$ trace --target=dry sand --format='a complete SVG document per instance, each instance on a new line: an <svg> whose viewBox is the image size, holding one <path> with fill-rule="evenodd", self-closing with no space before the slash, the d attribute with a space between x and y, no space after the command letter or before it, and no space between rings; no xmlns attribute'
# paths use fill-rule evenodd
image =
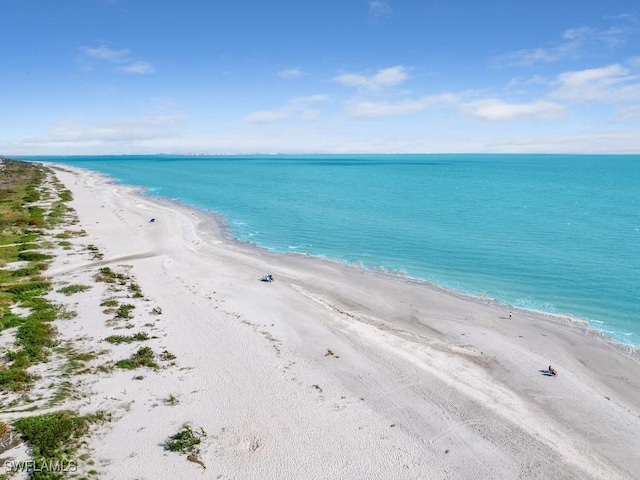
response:
<svg viewBox="0 0 640 480"><path fill-rule="evenodd" d="M84 379L85 397L76 404L83 413L103 409L113 412L115 418L89 439L96 470L107 479L584 479L640 478L640 366L637 359L594 337L527 312L516 311L510 320L508 307L443 291L430 285L314 258L276 254L226 239L214 217L194 209L140 195L134 188L114 184L98 174L56 165L56 175L73 192L75 209L88 236L73 240L75 250L59 258L49 271L56 284L75 283L96 285L91 290L72 296L78 318L59 322L60 336L74 341L78 348L104 350L113 360L129 356L140 344L112 346L100 341L109 335L145 331L157 337L145 343L158 352L167 350L177 356L174 367L165 362L160 370L115 371ZM132 329L115 330L99 303L110 295L91 278L101 266L128 271L141 287L145 298L137 300ZM163 448L165 440L187 423L204 432L199 457L207 469ZM105 255L100 262L77 252L91 243ZM267 272L276 276L273 284L258 281ZM560 374L556 377L544 375L550 363ZM172 405L165 401L172 394L179 402ZM160 306L161 316L150 312Z"/></svg>

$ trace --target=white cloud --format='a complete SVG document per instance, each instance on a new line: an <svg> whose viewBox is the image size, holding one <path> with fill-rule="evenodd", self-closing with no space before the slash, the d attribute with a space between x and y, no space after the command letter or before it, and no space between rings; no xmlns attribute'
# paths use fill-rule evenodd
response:
<svg viewBox="0 0 640 480"><path fill-rule="evenodd" d="M640 119L640 103L635 105L627 106L619 109L615 114L612 120L615 122L625 122L631 120Z"/></svg>
<svg viewBox="0 0 640 480"><path fill-rule="evenodd" d="M561 41L551 46L517 50L498 57L493 62L498 65L519 66L526 66L543 63L549 63L580 58L590 54L603 48L612 48L625 43L632 31L625 26L612 26L605 29L600 29L589 27L583 27L568 29L563 33Z"/></svg>
<svg viewBox="0 0 640 480"><path fill-rule="evenodd" d="M378 0L369 2L368 11L369 15L376 18L383 17L387 17L391 15L392 11L391 7L387 1L381 0Z"/></svg>
<svg viewBox="0 0 640 480"><path fill-rule="evenodd" d="M47 133L41 136L24 140L27 144L55 146L60 145L88 145L100 143L114 143L133 142L148 139L160 138L171 132L186 121L186 117L180 114L165 116L149 116L143 117L110 119L87 124L77 120L68 120L54 127Z"/></svg>
<svg viewBox="0 0 640 480"><path fill-rule="evenodd" d="M334 81L341 84L353 87L361 87L375 90L400 84L409 78L406 67L402 66L396 66L379 70L378 72L370 76L355 74L345 74L334 77Z"/></svg>
<svg viewBox="0 0 640 480"><path fill-rule="evenodd" d="M393 103L383 102L360 102L350 105L348 109L350 116L357 118L376 118L389 116L404 115L419 112L427 109L431 107L454 103L458 100L458 96L451 94L440 94L442 95L424 96L419 99Z"/></svg>
<svg viewBox="0 0 640 480"><path fill-rule="evenodd" d="M245 117L245 121L248 123L257 124L272 123L289 117L293 113L287 109L279 109L281 110L263 111L257 111L250 114Z"/></svg>
<svg viewBox="0 0 640 480"><path fill-rule="evenodd" d="M586 37L590 34L591 30L586 28L579 29L571 29L564 32L562 42L548 48L537 48L523 49L511 52L496 58L494 62L501 65L518 66L525 66L543 63L549 63L578 57Z"/></svg>
<svg viewBox="0 0 640 480"><path fill-rule="evenodd" d="M131 53L129 49L115 50L105 46L100 46L95 48L86 47L82 49L83 52L86 56L94 59L111 61L112 62L121 62L126 61L129 57Z"/></svg>
<svg viewBox="0 0 640 480"><path fill-rule="evenodd" d="M640 130L599 131L595 130L584 134L550 134L533 137L521 136L517 138L488 141L481 147L475 150L479 152L483 151L501 153L588 153L623 154L636 153L640 152Z"/></svg>
<svg viewBox="0 0 640 480"><path fill-rule="evenodd" d="M277 73L281 78L288 79L292 79L301 77L305 75L305 74L301 69L297 68L289 68L291 69L286 69L278 71Z"/></svg>
<svg viewBox="0 0 640 480"><path fill-rule="evenodd" d="M314 95L293 98L290 102L293 105L304 105L328 101L330 97L325 94L318 94Z"/></svg>
<svg viewBox="0 0 640 480"><path fill-rule="evenodd" d="M582 126L577 133L569 124L567 129L559 129L559 124L554 124L553 131L534 135L528 125L521 125L520 129L497 128L493 125L477 121L457 130L448 125L424 124L410 119L394 132L387 128L395 123L379 125L377 129L366 123L357 121L317 123L290 122L271 129L258 125L201 125L198 132L188 132L183 128L184 116L170 116L125 118L96 122L67 121L45 136L36 135L8 140L0 139L0 150L7 155L49 155L141 153L146 154L161 152L181 154L198 153L206 154L245 153L443 153L486 152L509 153L640 153L640 130L636 128L608 129Z"/></svg>
<svg viewBox="0 0 640 480"><path fill-rule="evenodd" d="M86 47L81 49L85 59L103 61L118 65L116 71L129 74L149 74L155 72L155 68L151 63L144 61L136 60L129 49L122 49L118 50L110 48L104 45L102 45L94 48Z"/></svg>
<svg viewBox="0 0 640 480"><path fill-rule="evenodd" d="M541 75L537 75L527 78L519 78L521 77L512 78L507 84L507 88L516 88L534 86L543 85L547 85L550 83L548 79Z"/></svg>
<svg viewBox="0 0 640 480"><path fill-rule="evenodd" d="M549 94L553 98L570 101L578 102L599 101L607 103L615 103L623 101L640 101L640 88L639 77L630 74L628 69L618 64L614 64L609 66L578 71L566 72L559 75L556 82L557 88Z"/></svg>
<svg viewBox="0 0 640 480"><path fill-rule="evenodd" d="M640 56L635 56L630 58L629 58L627 62L629 66L633 68L640 69Z"/></svg>
<svg viewBox="0 0 640 480"><path fill-rule="evenodd" d="M127 65L119 68L118 70L124 73L135 74L149 74L155 72L155 68L150 62L137 61Z"/></svg>
<svg viewBox="0 0 640 480"><path fill-rule="evenodd" d="M487 99L466 104L464 108L474 117L489 121L506 121L521 118L531 119L532 118L551 118L560 116L564 110L561 105L547 101L538 101L530 103L506 103L498 99Z"/></svg>
<svg viewBox="0 0 640 480"><path fill-rule="evenodd" d="M275 110L264 110L251 113L245 117L245 122L252 124L264 124L277 122L288 118L295 117L307 121L313 121L319 119L319 113L308 108L309 105L321 102L325 102L329 100L329 96L321 94L292 98L286 106Z"/></svg>

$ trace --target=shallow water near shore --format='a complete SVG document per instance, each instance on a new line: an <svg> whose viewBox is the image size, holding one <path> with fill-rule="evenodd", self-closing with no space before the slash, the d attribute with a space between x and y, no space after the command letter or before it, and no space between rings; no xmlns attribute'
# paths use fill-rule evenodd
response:
<svg viewBox="0 0 640 480"><path fill-rule="evenodd" d="M149 195L167 198L224 215L235 237L283 253L293 252L338 259L370 268L379 268L426 280L446 288L486 297L519 308L584 318L619 343L640 345L640 321L637 300L640 296L640 156L567 155L407 155L183 156L138 156L30 157L25 159L63 163L104 173L124 183L143 187Z"/></svg>

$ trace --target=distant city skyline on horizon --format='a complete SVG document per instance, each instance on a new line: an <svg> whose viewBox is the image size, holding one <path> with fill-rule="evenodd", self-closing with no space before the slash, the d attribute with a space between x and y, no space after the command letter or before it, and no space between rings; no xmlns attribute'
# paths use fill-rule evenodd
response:
<svg viewBox="0 0 640 480"><path fill-rule="evenodd" d="M640 153L640 13L630 0L615 0L605 3L589 0L577 6L542 0L534 5L515 4L500 0L485 2L400 1L386 0L308 4L287 0L266 3L248 0L225 4L192 0L162 2L115 0L0 0L0 14L4 20L2 56L4 71L0 93L0 155L152 155L486 153Z"/></svg>

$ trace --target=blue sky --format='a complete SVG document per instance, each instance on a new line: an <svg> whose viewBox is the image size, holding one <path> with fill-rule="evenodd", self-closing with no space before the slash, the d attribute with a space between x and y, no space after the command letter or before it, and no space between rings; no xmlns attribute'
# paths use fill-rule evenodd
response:
<svg viewBox="0 0 640 480"><path fill-rule="evenodd" d="M0 0L2 36L0 43L0 154L204 153L393 152L555 152L640 153L640 8L635 0L538 0L532 3L501 0L323 0L261 0Z"/></svg>

